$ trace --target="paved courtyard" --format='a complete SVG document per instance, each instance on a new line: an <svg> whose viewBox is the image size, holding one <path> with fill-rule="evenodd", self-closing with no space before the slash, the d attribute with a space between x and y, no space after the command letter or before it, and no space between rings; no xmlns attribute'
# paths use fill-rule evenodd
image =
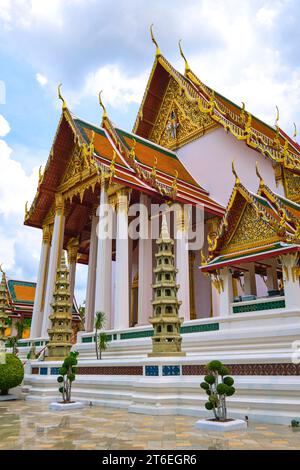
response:
<svg viewBox="0 0 300 470"><path fill-rule="evenodd" d="M0 450L7 449L45 449L49 450L70 449L118 450L125 449L179 450L184 449L262 449L300 449L300 432L294 431L287 426L258 424L250 423L248 430L244 432L233 432L224 434L206 433L195 429L194 424L197 418L181 416L148 416L129 413L126 411L100 407L90 407L80 410L75 410L70 413L48 411L48 404L34 403L23 401L0 403Z"/></svg>

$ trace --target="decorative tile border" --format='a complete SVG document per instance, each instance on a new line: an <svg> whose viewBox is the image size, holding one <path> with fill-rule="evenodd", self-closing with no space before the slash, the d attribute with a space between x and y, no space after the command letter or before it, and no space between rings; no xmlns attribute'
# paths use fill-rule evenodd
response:
<svg viewBox="0 0 300 470"><path fill-rule="evenodd" d="M159 376L159 366L153 365L155 366L147 366L146 364L145 369L145 376Z"/></svg>
<svg viewBox="0 0 300 470"><path fill-rule="evenodd" d="M293 376L300 375L300 364L296 365L291 363L275 363L273 364L225 364L230 368L230 373L234 376L289 376ZM182 375L204 375L207 373L205 365L182 365Z"/></svg>
<svg viewBox="0 0 300 470"><path fill-rule="evenodd" d="M258 311L262 311L274 309L285 308L286 304L284 299L280 300L271 302L263 302L245 305L233 305L232 310L234 314L236 313L240 313Z"/></svg>
<svg viewBox="0 0 300 470"><path fill-rule="evenodd" d="M138 375L143 376L143 366L102 366L96 366L94 367L77 367L77 375Z"/></svg>
<svg viewBox="0 0 300 470"><path fill-rule="evenodd" d="M164 365L160 367L157 365L133 366L95 366L77 367L77 375L90 375L141 376L151 377L168 376L202 376L207 373L205 365ZM234 376L296 376L300 375L300 364L284 363L275 363L273 364L225 364L230 368L230 373ZM59 375L59 367L32 367L32 375Z"/></svg>
<svg viewBox="0 0 300 470"><path fill-rule="evenodd" d="M177 376L181 375L180 372L180 366L178 365L166 365L162 367L162 375L165 376Z"/></svg>

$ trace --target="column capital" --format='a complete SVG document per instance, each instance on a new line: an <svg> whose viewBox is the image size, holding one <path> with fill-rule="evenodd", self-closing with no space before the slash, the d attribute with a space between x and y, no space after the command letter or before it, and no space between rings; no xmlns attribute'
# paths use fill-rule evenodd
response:
<svg viewBox="0 0 300 470"><path fill-rule="evenodd" d="M48 225L43 225L43 239L42 237L43 243L50 244L51 240L51 233L50 226Z"/></svg>
<svg viewBox="0 0 300 470"><path fill-rule="evenodd" d="M64 213L64 199L62 193L56 193L55 196L55 215L63 215Z"/></svg>
<svg viewBox="0 0 300 470"><path fill-rule="evenodd" d="M69 265L74 264L77 262L78 251L79 247L79 237L74 237L69 240L67 244L67 249L68 259Z"/></svg>
<svg viewBox="0 0 300 470"><path fill-rule="evenodd" d="M124 211L128 212L129 204L129 198L131 194L132 190L128 188L121 188L123 189L119 189L116 193L116 211L119 212Z"/></svg>
<svg viewBox="0 0 300 470"><path fill-rule="evenodd" d="M291 281L296 282L300 277L300 268L298 265L299 257L299 253L297 252L295 253L288 253L279 257L281 262L284 275L284 281L289 281L291 275Z"/></svg>

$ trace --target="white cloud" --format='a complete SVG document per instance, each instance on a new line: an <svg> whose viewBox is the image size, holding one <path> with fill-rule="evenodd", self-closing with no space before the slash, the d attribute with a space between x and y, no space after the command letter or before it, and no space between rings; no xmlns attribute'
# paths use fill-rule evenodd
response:
<svg viewBox="0 0 300 470"><path fill-rule="evenodd" d="M129 76L125 73L116 65L107 65L100 68L94 72L87 75L84 86L80 92L76 94L76 99L79 101L88 96L92 96L97 97L100 90L103 90L103 98L104 102L114 107L123 107L131 103L139 104L142 98L147 78L147 74L145 73L135 76Z"/></svg>
<svg viewBox="0 0 300 470"><path fill-rule="evenodd" d="M40 73L36 73L36 79L39 84L43 87L44 86L48 83L48 80L46 76Z"/></svg>
<svg viewBox="0 0 300 470"><path fill-rule="evenodd" d="M4 267L8 272L8 276L26 279L29 277L34 279L37 266L40 234L38 230L34 230L23 225L25 203L28 199L31 202L34 196L38 179L38 167L34 168L28 175L20 163L13 159L13 149L2 139L0 139L0 165L1 169L0 176L0 263L4 263ZM6 120L6 125L5 134L9 132L9 125Z"/></svg>
<svg viewBox="0 0 300 470"><path fill-rule="evenodd" d="M10 132L10 126L6 119L1 115L0 116L0 137L4 137L6 135Z"/></svg>
<svg viewBox="0 0 300 470"><path fill-rule="evenodd" d="M256 19L258 23L264 26L270 27L274 24L274 20L275 20L279 13L279 12L278 8L270 7L262 7L257 11L256 15Z"/></svg>

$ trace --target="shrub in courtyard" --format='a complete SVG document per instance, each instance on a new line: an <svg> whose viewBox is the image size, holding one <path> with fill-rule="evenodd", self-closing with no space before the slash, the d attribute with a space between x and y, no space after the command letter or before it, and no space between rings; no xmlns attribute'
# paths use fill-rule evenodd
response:
<svg viewBox="0 0 300 470"><path fill-rule="evenodd" d="M71 399L72 383L75 381L77 368L76 369L78 352L70 352L69 356L65 358L62 366L59 370L59 375L57 379L59 386L59 391L62 395L63 403L70 403Z"/></svg>
<svg viewBox="0 0 300 470"><path fill-rule="evenodd" d="M15 387L21 384L23 380L24 376L24 368L22 363L20 359L16 356L7 352L6 355L5 364L0 364L0 395L7 395L9 390L10 389Z"/></svg>
<svg viewBox="0 0 300 470"><path fill-rule="evenodd" d="M234 384L234 380L230 375L230 370L219 361L215 360L210 362L206 367L208 374L205 376L204 381L199 386L205 391L208 396L208 400L205 405L205 408L209 411L213 411L215 419L218 421L227 421L227 414L226 397L232 396L235 392Z"/></svg>

